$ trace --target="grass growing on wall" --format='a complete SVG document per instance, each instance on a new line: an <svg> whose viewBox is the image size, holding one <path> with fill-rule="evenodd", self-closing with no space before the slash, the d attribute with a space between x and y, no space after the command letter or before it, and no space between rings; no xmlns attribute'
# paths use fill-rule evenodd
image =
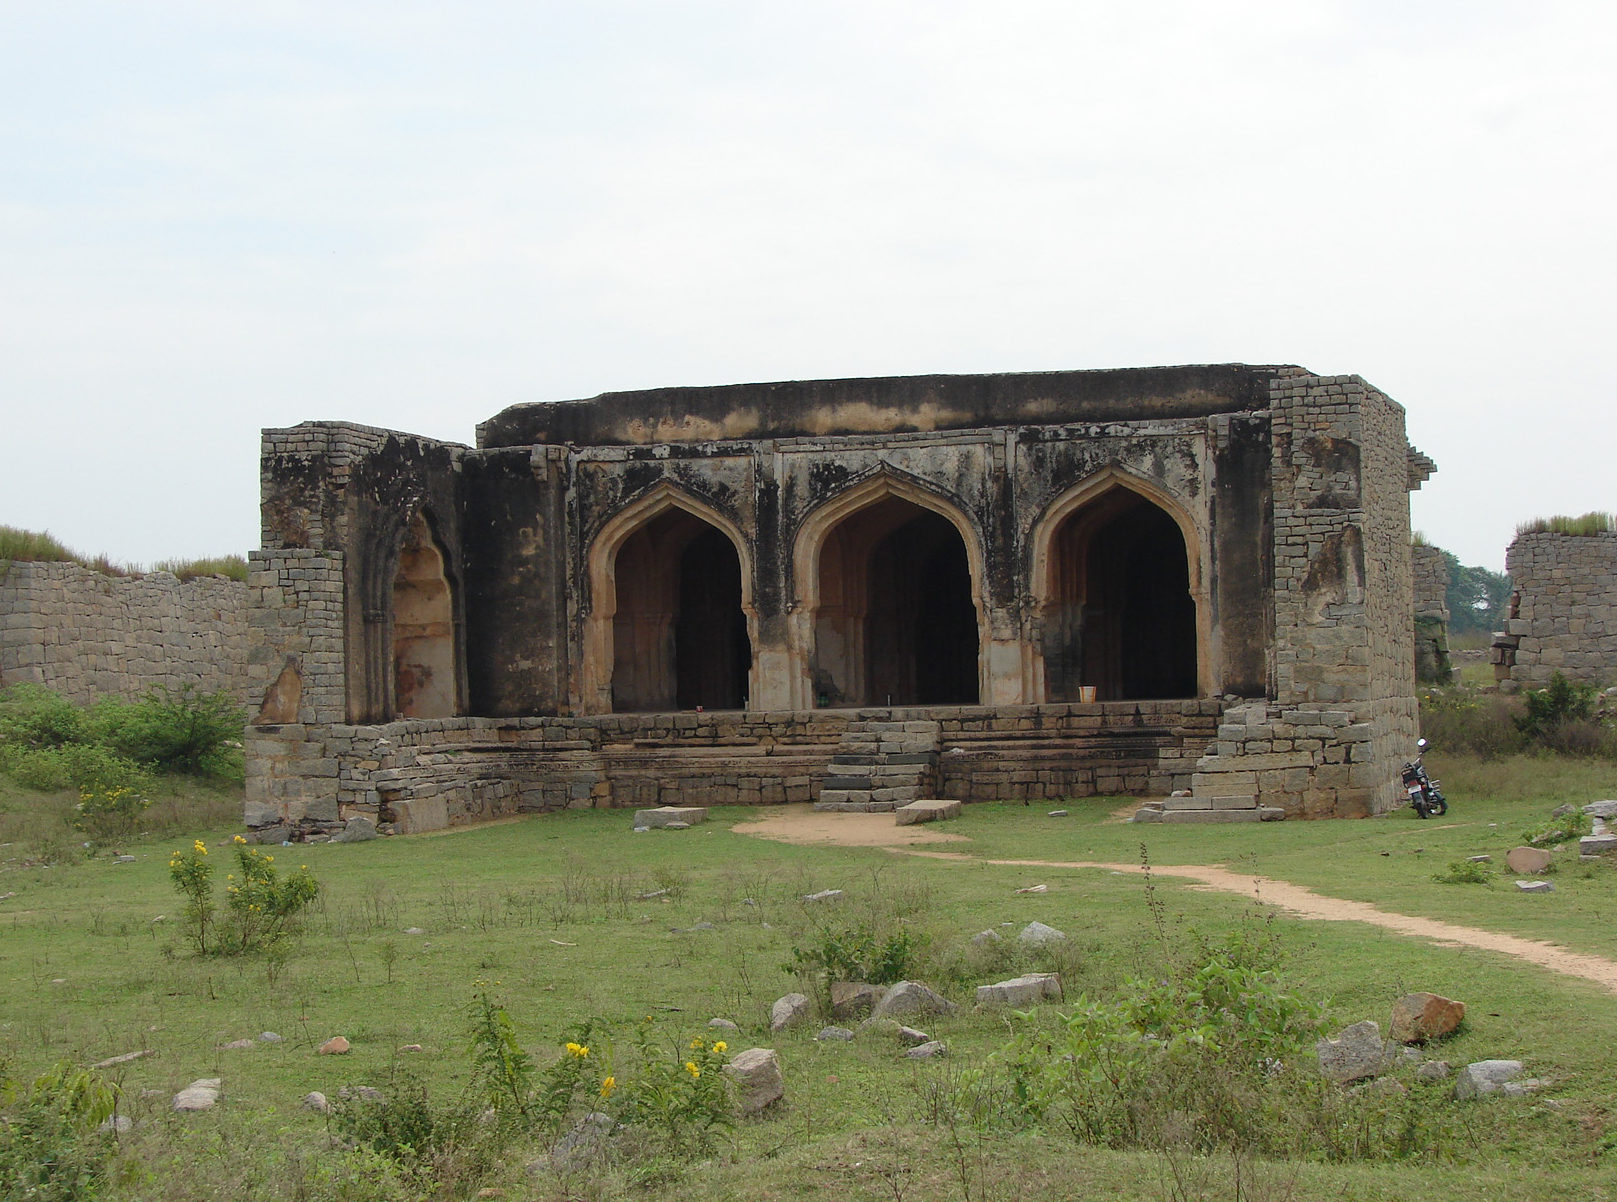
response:
<svg viewBox="0 0 1617 1202"><path fill-rule="evenodd" d="M38 532L0 525L0 561L45 562L69 562L106 575L120 577L142 574L146 570L139 566L116 563L106 555L86 556L66 546L48 532ZM218 574L243 583L248 575L245 557L235 555L191 560L169 559L156 562L149 570L153 572L170 572L183 581Z"/></svg>
<svg viewBox="0 0 1617 1202"><path fill-rule="evenodd" d="M1518 524L1516 528L1517 535L1546 532L1572 536L1591 536L1612 531L1617 528L1617 516L1609 512L1593 511L1576 517L1561 515L1537 518Z"/></svg>

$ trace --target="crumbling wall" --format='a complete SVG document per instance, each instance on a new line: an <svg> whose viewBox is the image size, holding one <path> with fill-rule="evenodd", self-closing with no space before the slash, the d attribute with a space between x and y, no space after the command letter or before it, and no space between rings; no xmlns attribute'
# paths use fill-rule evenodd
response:
<svg viewBox="0 0 1617 1202"><path fill-rule="evenodd" d="M1411 546L1416 679L1418 683L1448 684L1453 675L1448 643L1448 625L1450 614L1447 604L1448 567L1442 549L1429 545Z"/></svg>
<svg viewBox="0 0 1617 1202"><path fill-rule="evenodd" d="M1583 536L1540 532L1518 535L1507 550L1506 569L1515 587L1504 631L1496 634L1492 653L1496 679L1528 687L1543 687L1557 671L1572 680L1604 686L1617 682L1617 532L1606 531Z"/></svg>
<svg viewBox="0 0 1617 1202"><path fill-rule="evenodd" d="M244 670L247 652L248 588L224 577L201 577L183 582L166 571L117 578L68 562L13 562L0 565L0 685L28 681L46 686L82 705L104 695L136 695L153 686L172 688L194 685L206 692L224 691L246 703L249 697Z"/></svg>

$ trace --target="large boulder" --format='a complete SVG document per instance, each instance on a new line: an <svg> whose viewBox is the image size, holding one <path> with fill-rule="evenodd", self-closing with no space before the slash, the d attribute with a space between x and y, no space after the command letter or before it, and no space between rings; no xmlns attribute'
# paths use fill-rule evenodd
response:
<svg viewBox="0 0 1617 1202"><path fill-rule="evenodd" d="M1343 1084L1376 1076L1384 1071L1389 1061L1386 1043L1382 1039L1378 1023L1365 1021L1346 1028L1334 1039L1320 1039L1315 1048L1322 1074L1330 1080Z"/></svg>
<svg viewBox="0 0 1617 1202"><path fill-rule="evenodd" d="M1430 992L1417 992L1406 995L1393 1003L1388 1037L1396 1043L1405 1044L1422 1043L1443 1037L1453 1032L1465 1017L1465 1004Z"/></svg>
<svg viewBox="0 0 1617 1202"><path fill-rule="evenodd" d="M831 1009L832 1017L841 1020L857 1019L868 1015L884 994L882 987L865 982L851 982L833 981L830 987Z"/></svg>
<svg viewBox="0 0 1617 1202"><path fill-rule="evenodd" d="M777 1054L773 1049L753 1048L736 1053L724 1070L734 1081L737 1087L740 1108L743 1114L758 1114L784 1097L784 1084Z"/></svg>
<svg viewBox="0 0 1617 1202"><path fill-rule="evenodd" d="M910 1014L947 1014L954 1011L955 1005L922 983L910 981L901 981L890 988L872 1010L872 1018L887 1018Z"/></svg>
<svg viewBox="0 0 1617 1202"><path fill-rule="evenodd" d="M1542 873L1549 867L1553 857L1552 852L1547 849L1527 846L1513 848L1506 856L1506 864L1512 872L1527 875Z"/></svg>

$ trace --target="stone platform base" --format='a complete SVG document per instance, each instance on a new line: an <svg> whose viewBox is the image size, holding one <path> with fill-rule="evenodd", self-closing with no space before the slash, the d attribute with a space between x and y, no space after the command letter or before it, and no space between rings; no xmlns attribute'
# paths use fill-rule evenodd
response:
<svg viewBox="0 0 1617 1202"><path fill-rule="evenodd" d="M1148 802L1137 810L1131 821L1137 822L1190 823L1215 823L1277 821L1285 819L1285 810L1279 807L1261 806L1251 801L1239 806L1212 806L1205 799L1187 798L1171 798L1164 802ZM1230 799L1216 799L1224 802Z"/></svg>
<svg viewBox="0 0 1617 1202"><path fill-rule="evenodd" d="M924 799L911 802L894 810L897 825L908 825L957 818L962 814L962 803L957 800Z"/></svg>
<svg viewBox="0 0 1617 1202"><path fill-rule="evenodd" d="M651 809L642 809L635 812L634 826L638 828L665 828L682 829L706 821L708 812L705 807L664 806Z"/></svg>

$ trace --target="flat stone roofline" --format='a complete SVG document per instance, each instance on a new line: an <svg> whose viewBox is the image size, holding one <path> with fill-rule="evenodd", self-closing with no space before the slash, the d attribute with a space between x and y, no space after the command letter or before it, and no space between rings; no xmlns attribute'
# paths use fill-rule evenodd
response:
<svg viewBox="0 0 1617 1202"><path fill-rule="evenodd" d="M545 444L612 445L826 436L1193 417L1269 408L1268 384L1277 377L1311 374L1296 366L1223 364L981 375L935 375L757 383L605 393L591 399L525 403L509 407L477 427L477 446L484 449Z"/></svg>

